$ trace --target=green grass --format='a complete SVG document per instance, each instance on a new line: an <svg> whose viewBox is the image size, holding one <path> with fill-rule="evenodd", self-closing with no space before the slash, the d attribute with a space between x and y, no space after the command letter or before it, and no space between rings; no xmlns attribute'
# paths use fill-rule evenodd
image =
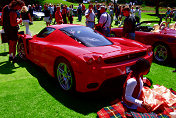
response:
<svg viewBox="0 0 176 118"><path fill-rule="evenodd" d="M46 3L50 4L49 3L55 4L56 5L61 3L68 6L72 4L75 6L78 6L80 4L76 3L72 3L67 1L59 0L44 0L43 4L44 3L45 4ZM85 7L88 8L88 4L85 4Z"/></svg>
<svg viewBox="0 0 176 118"><path fill-rule="evenodd" d="M141 7L141 9L142 11L155 13L155 7L147 6L143 7ZM168 9L164 7L160 7L162 8L159 8L159 13L165 13L167 10Z"/></svg>
<svg viewBox="0 0 176 118"><path fill-rule="evenodd" d="M115 90L113 94L109 94L106 96L110 96L113 98L105 97L100 97L104 92L101 94L96 92L84 94L76 93L78 94L69 94L61 90L58 86L58 84L54 78L52 78L44 71L39 67L29 61L25 61L17 63L13 66L8 61L8 51L7 49L8 47L6 43L6 51L4 51L4 45L0 43L0 104L0 117L3 118L37 118L41 117L52 118L70 118L74 117L79 118L96 118L96 112L100 110L103 107L109 105L110 101L118 95L118 90ZM168 88L172 88L176 91L176 73L171 72L176 68L174 68L176 65L172 65L172 64L165 66L154 63L152 63L151 69L150 73L146 76L152 80L154 84L164 85ZM30 28L33 35L38 33L41 29L45 27L44 21L34 21L34 24ZM152 19L157 19L153 16L148 16L147 13L142 14L143 20ZM74 18L74 24L80 24L85 25L85 17L83 16L82 22L77 22L77 17ZM20 30L24 30L24 26L22 26Z"/></svg>

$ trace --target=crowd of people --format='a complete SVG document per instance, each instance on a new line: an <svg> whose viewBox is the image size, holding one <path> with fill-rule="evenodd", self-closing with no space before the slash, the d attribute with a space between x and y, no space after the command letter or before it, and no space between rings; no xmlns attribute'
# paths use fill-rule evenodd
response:
<svg viewBox="0 0 176 118"><path fill-rule="evenodd" d="M85 6L83 3L78 6L77 5L76 14L75 11L73 4L69 6L62 4L52 5L51 3L49 4L45 4L42 8L42 5L28 5L28 11L30 14L31 18L33 18L33 12L35 11L44 12L44 21L45 21L47 26L51 25L52 21L54 25L55 24L66 24L68 23L73 24L73 19L74 15L77 15L79 23L80 22L82 22L82 17L84 16L86 17L86 21L85 22L86 26L93 28L95 27L95 24L99 24L99 25L106 22L107 19L107 22L104 27L108 26L109 30L114 19L115 21L115 25L119 25L117 26L120 27L123 25L124 25L125 15L124 17L123 11L126 6L123 6L116 4L115 5L111 3L107 6L104 4L97 4L99 3L94 4L90 3L88 8L87 10ZM141 11L139 7L137 5L135 10L132 5L129 5L130 11L131 16L134 16L136 20L137 23L139 23L141 18ZM105 7L105 10L102 14L101 8L104 9ZM108 16L107 16L103 14L105 11ZM106 17L109 17L110 15L110 18L106 19ZM51 19L55 18L55 20L54 21ZM98 18L97 19L97 20L94 19ZM103 16L105 17L100 17ZM97 23L95 22L98 21ZM110 25L109 23L110 21Z"/></svg>

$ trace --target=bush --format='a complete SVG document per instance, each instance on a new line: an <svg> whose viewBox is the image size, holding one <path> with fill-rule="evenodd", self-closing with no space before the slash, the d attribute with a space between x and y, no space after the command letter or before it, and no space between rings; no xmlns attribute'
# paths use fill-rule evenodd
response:
<svg viewBox="0 0 176 118"><path fill-rule="evenodd" d="M140 5L143 7L146 7L146 5L144 4Z"/></svg>

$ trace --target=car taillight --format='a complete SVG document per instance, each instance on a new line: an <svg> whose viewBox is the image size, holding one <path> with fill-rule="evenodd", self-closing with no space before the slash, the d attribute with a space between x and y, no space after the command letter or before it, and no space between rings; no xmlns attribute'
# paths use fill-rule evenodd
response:
<svg viewBox="0 0 176 118"><path fill-rule="evenodd" d="M85 60L87 64L92 64L94 60L93 59L93 58L88 56L84 56L84 60Z"/></svg>
<svg viewBox="0 0 176 118"><path fill-rule="evenodd" d="M94 60L95 58L96 63L99 63L97 64L101 63L102 59L102 57L97 55L93 55Z"/></svg>

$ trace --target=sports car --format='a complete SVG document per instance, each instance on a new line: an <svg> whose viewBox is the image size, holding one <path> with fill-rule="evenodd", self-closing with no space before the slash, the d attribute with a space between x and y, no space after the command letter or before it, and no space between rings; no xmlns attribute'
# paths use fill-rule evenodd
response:
<svg viewBox="0 0 176 118"><path fill-rule="evenodd" d="M64 24L59 25L54 25L47 27L42 30L36 35L32 37L28 35L20 34L19 35L20 38L18 43L17 50L19 57L28 59L34 63L46 69L47 72L53 77L57 78L59 84L62 89L66 91L70 91L85 92L98 90L102 84L104 82L109 79L119 77L117 76L125 75L129 72L129 68L140 58L146 58L151 64L152 60L152 47L147 45L142 44L137 42L122 38L107 38L100 34L96 31L88 27L78 25Z"/></svg>
<svg viewBox="0 0 176 118"><path fill-rule="evenodd" d="M165 63L169 61L171 59L176 59L176 52L175 54L176 48L176 35L175 24L170 25L169 28L166 22L162 22L159 24L154 24L153 27L152 27L147 24L152 23L154 22L150 21L144 21L137 25L135 33L136 35L135 40L148 45L152 45L153 47L153 52L154 56L153 56L155 61L161 63ZM122 32L123 28L112 28L111 33L112 37L122 37Z"/></svg>

